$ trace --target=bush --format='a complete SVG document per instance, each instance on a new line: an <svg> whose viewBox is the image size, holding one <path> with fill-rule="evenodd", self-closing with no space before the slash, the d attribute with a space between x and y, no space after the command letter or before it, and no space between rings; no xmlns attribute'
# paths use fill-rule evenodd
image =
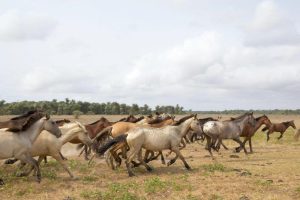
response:
<svg viewBox="0 0 300 200"><path fill-rule="evenodd" d="M74 110L76 111L73 111L73 115L75 119L79 119L80 115L84 114L80 111L78 110Z"/></svg>

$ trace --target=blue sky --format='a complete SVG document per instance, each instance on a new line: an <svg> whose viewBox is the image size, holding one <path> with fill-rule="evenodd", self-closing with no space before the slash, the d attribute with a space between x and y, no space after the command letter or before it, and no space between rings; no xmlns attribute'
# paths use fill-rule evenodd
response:
<svg viewBox="0 0 300 200"><path fill-rule="evenodd" d="M267 0L263 1L207 0L123 1L90 1L68 0L37 1L33 0L13 1L0 1L0 67L1 71L0 98L7 101L63 99L67 97L78 100L102 102L111 101L155 105L166 105L179 103L187 109L202 110L299 108L300 88L300 37L299 32L300 26L299 1L283 1Z"/></svg>

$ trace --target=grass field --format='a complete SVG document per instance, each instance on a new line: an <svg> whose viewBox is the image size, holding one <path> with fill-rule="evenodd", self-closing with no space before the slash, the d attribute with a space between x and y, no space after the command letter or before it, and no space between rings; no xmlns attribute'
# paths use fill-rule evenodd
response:
<svg viewBox="0 0 300 200"><path fill-rule="evenodd" d="M162 165L159 160L149 163L155 170L149 174L144 167L133 169L137 176L129 178L123 164L120 169L113 171L107 166L103 159L95 159L90 166L82 157L78 157L74 146L69 144L64 147L63 152L68 158L69 169L77 176L77 180L71 180L68 175L56 161L49 159L48 164L42 164L41 168L42 174L42 181L39 185L32 176L22 178L16 177L17 165L9 166L0 164L0 176L7 183L0 187L0 199L59 199L63 200L84 199L90 200L103 199L127 200L136 199L176 199L185 200L208 199L212 200L233 199L239 199L243 200L252 199L300 199L300 141L294 141L295 129L289 128L282 139L277 141L278 133L272 134L270 141L266 143L266 135L259 130L253 140L254 153L247 156L242 152L238 154L232 152L233 147L237 146L233 141L224 141L230 150L221 149L220 154L213 152L217 159L213 162L203 144L196 143L189 145L182 151L187 161L193 169L189 171L185 170L181 161L177 160L175 164L169 167ZM300 116L292 116L274 115L269 117L273 123L294 119L296 126L300 128ZM83 123L89 123L97 120L100 116L82 116L77 120ZM112 121L118 120L122 116L105 116ZM73 116L53 116L57 119L66 118L73 120ZM5 120L9 116L0 116L0 121ZM224 116L224 120L230 116Z"/></svg>

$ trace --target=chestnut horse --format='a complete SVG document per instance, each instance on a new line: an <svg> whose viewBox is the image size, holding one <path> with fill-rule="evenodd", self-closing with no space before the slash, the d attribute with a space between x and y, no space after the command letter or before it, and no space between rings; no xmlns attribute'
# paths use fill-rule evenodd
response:
<svg viewBox="0 0 300 200"><path fill-rule="evenodd" d="M294 120L291 121L290 121L279 123L274 123L270 125L272 126L268 126L262 129L262 131L267 131L268 129L267 136L267 141L269 141L270 137L268 136L274 132L280 132L280 136L277 138L278 140L282 138L283 136L283 134L289 126L290 126L295 129L296 129L296 127L294 123Z"/></svg>

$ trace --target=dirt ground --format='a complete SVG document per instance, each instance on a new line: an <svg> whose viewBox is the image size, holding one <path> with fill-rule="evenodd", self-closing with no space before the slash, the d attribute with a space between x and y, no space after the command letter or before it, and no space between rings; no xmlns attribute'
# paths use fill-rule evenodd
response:
<svg viewBox="0 0 300 200"><path fill-rule="evenodd" d="M63 200L84 199L113 199L117 200L126 199L178 199L182 200L207 199L213 200L232 199L239 199L243 200L252 199L300 199L300 141L294 141L295 129L289 128L281 140L277 140L279 133L272 134L270 141L266 143L266 135L259 130L252 141L254 153L246 156L243 152L239 153L233 153L233 148L238 145L232 141L224 141L230 150L221 149L220 153L213 152L217 160L213 161L202 143L189 144L182 152L193 170L187 171L180 160L168 167L162 164L157 160L149 163L155 170L149 173L142 166L134 170L136 177L129 178L123 163L120 169L114 171L110 169L102 158L97 158L90 165L81 157L77 157L78 153L74 145L66 144L61 152L68 158L69 167L76 176L77 180L71 180L68 175L56 161L49 158L49 163L41 165L42 175L42 181L39 185L32 176L21 178L15 176L17 165L10 166L0 163L0 177L7 183L0 187L0 200L13 199L59 199ZM286 115L273 115L269 117L273 123L294 119L300 129L300 116ZM82 116L77 120L83 123L90 123L96 120L101 116ZM122 116L104 116L112 121L119 120ZM56 119L66 118L74 120L73 116L52 116ZM0 116L0 122L6 119L10 116ZM230 117L224 115L222 119ZM203 114L200 118L208 116ZM209 115L215 117L217 115Z"/></svg>

